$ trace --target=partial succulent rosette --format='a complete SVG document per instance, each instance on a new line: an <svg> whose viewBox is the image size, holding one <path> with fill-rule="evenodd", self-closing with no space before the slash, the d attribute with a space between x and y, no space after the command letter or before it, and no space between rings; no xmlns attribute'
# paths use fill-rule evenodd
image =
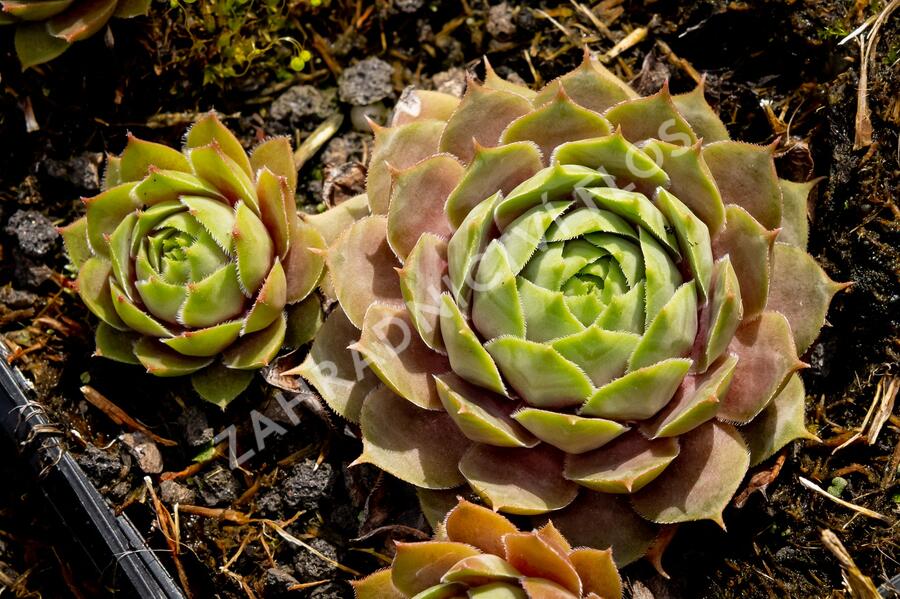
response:
<svg viewBox="0 0 900 599"><path fill-rule="evenodd" d="M65 52L73 43L89 38L99 31L113 18L128 18L148 14L151 0L1 0L0 5L0 25L15 25L15 49L23 69L50 61Z"/></svg>
<svg viewBox="0 0 900 599"><path fill-rule="evenodd" d="M87 214L61 230L70 260L78 271L76 287L86 306L101 320L96 333L96 355L145 367L149 373L164 377L191 375L194 387L201 396L223 407L248 385L255 371L268 364L287 340L294 346L310 340L321 310L314 292L323 269L323 237L299 217L295 204L296 173L290 141L284 137L270 138L248 156L237 138L212 113L199 119L187 133L182 151L132 137L120 157L110 157L101 194L84 200Z"/></svg>
<svg viewBox="0 0 900 599"><path fill-rule="evenodd" d="M313 219L330 244L326 260L330 291L340 301L298 372L313 384L336 412L361 425L364 449L359 458L423 489L440 490L467 484L496 510L516 514L549 515L576 543L613 549L622 564L643 555L655 533L652 524L710 519L722 524L722 513L749 468L797 437L812 437L804 426L800 356L816 338L832 296L843 286L832 282L806 251L806 198L811 186L777 179L772 148L733 141L699 89L673 97L667 88L642 98L587 55L582 65L536 92L500 79L488 66L484 84L471 80L462 100L434 92L417 92L396 109L391 128L376 128L366 194Z"/></svg>
<svg viewBox="0 0 900 599"><path fill-rule="evenodd" d="M353 583L357 599L429 599L461 597L509 599L621 599L622 583L609 549L574 548L551 522L531 532L523 532L503 516L476 504L461 500L447 515L434 541L399 543L391 566Z"/></svg>

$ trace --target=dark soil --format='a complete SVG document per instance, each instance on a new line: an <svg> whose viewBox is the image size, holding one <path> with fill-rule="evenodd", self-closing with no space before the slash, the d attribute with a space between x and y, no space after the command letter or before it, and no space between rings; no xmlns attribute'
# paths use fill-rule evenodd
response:
<svg viewBox="0 0 900 599"><path fill-rule="evenodd" d="M620 2L608 0L592 6L606 30L602 32L570 2L543 2L540 9L506 3L398 0L369 3L334 0L318 8L290 1L291 17L277 21L256 1L232 29L245 36L292 36L315 57L299 74L285 68L293 49L276 45L251 64L234 68L207 38L199 13L225 1L176 6L156 2L153 17L114 22L109 33L83 42L49 65L20 74L8 32L0 29L0 245L0 324L10 361L34 381L38 400L65 434L69 449L115 507L128 513L174 573L176 558L195 597L350 597L347 580L383 565L394 540L424 539L429 532L410 488L366 466L347 468L360 449L355 434L304 388L295 393L267 386L260 377L225 413L196 399L187 382L155 379L131 368L92 358L92 319L71 290L67 266L53 228L81 214L80 197L98 192L103 152L119 153L128 133L176 145L195 114L216 107L249 146L268 134L288 133L302 139L336 113L345 117L337 135L302 169L298 206L311 212L360 192L372 138L361 126L363 112L378 120L408 84L461 91L466 68L484 74L478 60L486 54L501 75L540 85L579 63L582 43L602 53L639 27L647 36L607 65L646 94L668 81L675 92L693 88L692 69L705 75L708 98L720 111L734 138L760 143L780 142L779 174L796 181L825 176L811 199L810 250L834 280L855 282L834 300L826 328L806 357L807 421L823 443L795 443L783 451L784 465L767 488L726 512L727 533L707 523L681 527L664 557L668 581L643 562L623 571L634 597L843 597L841 569L820 540L821 529L834 530L862 571L879 584L900 573L897 528L857 514L800 486L800 475L854 503L896 519L900 512L900 416L893 414L872 446L861 442L833 453L862 423L880 380L896 374L900 336L900 250L897 197L900 186L900 38L897 15L882 28L868 77L874 144L853 149L859 67L857 41L838 46L840 39L885 6L879 1ZM71 575L55 549L62 541L25 475L13 463L19 451L0 443L0 477L17 483L0 485L0 589L7 585L15 596L96 596L97 589ZM81 386L90 385L174 446L132 436L82 397ZM179 503L180 553L171 555L143 480L147 475L170 514ZM253 452L238 468L230 468L226 430L233 424L238 456ZM756 470L772 469L775 458Z"/></svg>

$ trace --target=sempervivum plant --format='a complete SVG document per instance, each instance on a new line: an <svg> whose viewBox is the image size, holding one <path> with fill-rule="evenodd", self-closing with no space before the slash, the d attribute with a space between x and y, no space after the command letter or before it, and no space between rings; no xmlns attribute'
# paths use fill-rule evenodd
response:
<svg viewBox="0 0 900 599"><path fill-rule="evenodd" d="M816 338L832 295L839 289L806 252L806 196L810 186L777 179L771 148L732 141L700 89L672 97L667 88L642 98L588 56L581 66L536 92L502 80L489 68L484 85L471 80L462 100L434 92L417 92L400 105L389 128L375 128L375 146L367 180L367 195L315 218L330 244L326 260L331 289L341 305L329 317L306 362L298 369L338 413L361 424L364 450L360 459L422 488L438 491L466 483L496 510L517 514L554 514L554 521L579 543L614 547L622 563L642 554L655 533L651 524L710 519L716 522L749 468L796 437L810 437L803 420L802 354ZM353 220L365 203L370 211L335 238L335 231ZM376 376L359 376L360 353Z"/></svg>
<svg viewBox="0 0 900 599"><path fill-rule="evenodd" d="M576 599L584 597L595 599L619 599L622 595L622 584L609 549L573 548L551 522L531 532L521 532L506 518L488 509L463 500L448 513L435 540L423 542L399 543L391 567L377 572L353 584L358 599L393 599L459 597L494 599Z"/></svg>
<svg viewBox="0 0 900 599"><path fill-rule="evenodd" d="M61 230L70 260L78 271L76 287L85 304L101 321L96 334L97 355L142 366L157 376L193 375L194 386L200 395L223 406L248 385L254 371L267 364L283 345L291 322L294 344L305 341L302 329L317 319L319 307L314 291L323 268L323 258L315 252L325 247L320 234L300 219L295 206L296 173L289 139L280 136L264 142L248 156L237 139L212 113L199 119L187 133L182 151L130 136L122 155L109 159L102 193L84 200L87 214ZM286 306L296 304L289 320Z"/></svg>
<svg viewBox="0 0 900 599"><path fill-rule="evenodd" d="M148 14L150 0L1 0L0 5L0 25L15 24L15 48L23 69L52 60L67 50L72 43L83 40L97 33L113 17L126 18Z"/></svg>

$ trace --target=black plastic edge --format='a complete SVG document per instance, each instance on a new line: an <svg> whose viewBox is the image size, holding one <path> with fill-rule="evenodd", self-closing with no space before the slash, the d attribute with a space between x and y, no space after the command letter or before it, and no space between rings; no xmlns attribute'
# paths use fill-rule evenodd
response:
<svg viewBox="0 0 900 599"><path fill-rule="evenodd" d="M50 424L38 405L28 400L30 384L19 372L0 358L0 423L17 446L27 445L32 451L30 463L36 474L43 493L76 543L84 550L85 557L96 569L100 579L114 579L121 595L166 599L185 599L181 590L126 514L116 515L74 459L65 451L57 437L41 434ZM0 357L6 354L1 348Z"/></svg>

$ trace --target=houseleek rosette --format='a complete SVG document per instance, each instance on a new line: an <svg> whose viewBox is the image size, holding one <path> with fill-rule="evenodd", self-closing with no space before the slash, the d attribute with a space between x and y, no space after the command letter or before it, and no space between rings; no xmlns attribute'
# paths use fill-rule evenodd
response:
<svg viewBox="0 0 900 599"><path fill-rule="evenodd" d="M87 307L101 320L96 336L97 355L119 361L142 365L152 374L165 377L193 374L194 387L204 398L224 406L249 384L254 371L267 364L283 345L289 328L286 307L290 307L293 343L309 340L302 330L314 327L320 308L313 293L323 268L323 258L315 252L325 247L320 234L300 219L295 206L296 171L289 139L280 136L264 142L248 156L237 139L212 113L198 120L189 131L182 151L130 136L123 154L109 159L102 193L84 200L87 214L61 230L70 260L78 270L76 288Z"/></svg>
<svg viewBox="0 0 900 599"><path fill-rule="evenodd" d="M0 25L15 25L15 49L23 69L52 60L67 50L71 44L89 38L103 28L112 17L127 18L148 14L151 0L1 0L0 5Z"/></svg>
<svg viewBox="0 0 900 599"><path fill-rule="evenodd" d="M750 466L766 458L794 438L807 437L799 357L816 338L832 295L839 289L806 252L806 196L811 186L777 179L772 148L733 141L699 89L672 97L667 88L642 98L588 56L580 67L535 92L502 80L488 66L485 84L471 80L462 100L434 92L418 92L397 108L391 128L377 128L366 194L313 219L331 244L327 254L328 290L340 301L298 372L310 381L336 412L361 425L364 450L360 458L430 493L468 483L493 509L515 514L548 515L578 544L613 548L621 564L643 555L655 533L652 524L710 519L722 523L721 515Z"/></svg>
<svg viewBox="0 0 900 599"><path fill-rule="evenodd" d="M609 549L573 548L552 522L530 532L523 532L501 515L483 507L461 500L446 516L435 539L430 541L397 544L397 551L391 566L353 583L357 599L393 599L466 597L488 599L524 599L528 597L554 599L621 599L622 583Z"/></svg>

